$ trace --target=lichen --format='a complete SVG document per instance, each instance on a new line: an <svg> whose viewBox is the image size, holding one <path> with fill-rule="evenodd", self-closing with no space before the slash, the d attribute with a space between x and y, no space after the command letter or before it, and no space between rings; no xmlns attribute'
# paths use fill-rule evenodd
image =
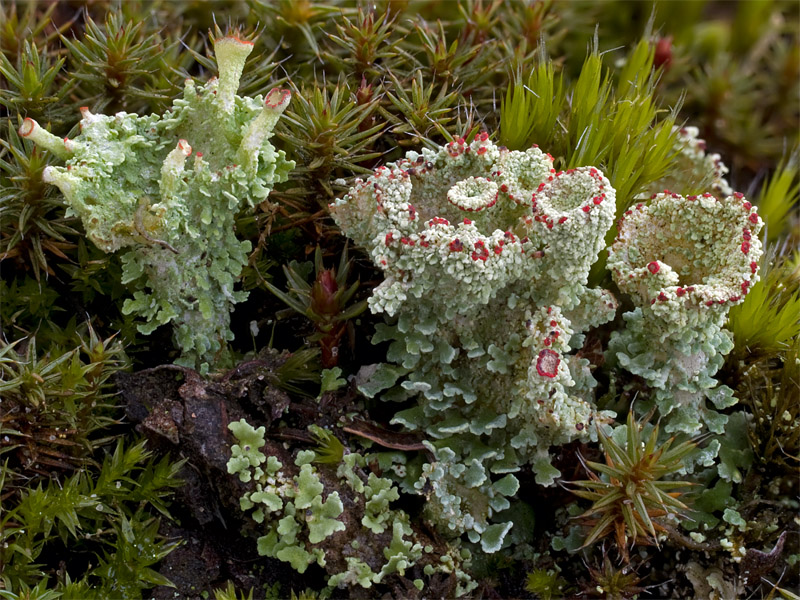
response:
<svg viewBox="0 0 800 600"><path fill-rule="evenodd" d="M476 586L465 570L469 560L468 553L462 556L453 546L436 547L443 553L437 555L430 539L413 529L409 515L401 510L391 508L390 503L399 498L399 491L390 479L363 472L367 459L358 453L346 454L333 472L323 473L316 465L317 454L309 449L298 452L293 465L285 464L269 452L270 445L264 441L264 427L254 428L243 419L228 426L236 438L227 470L249 485L240 499L240 509L249 513L263 534L257 540L258 553L288 563L299 573L304 573L312 563L325 568L329 575L328 584L334 588L354 584L368 589L394 574L405 576L412 567L428 575L438 573L455 574L457 596L465 594Z"/></svg>
<svg viewBox="0 0 800 600"><path fill-rule="evenodd" d="M692 190L683 190L687 184L709 192L717 196L728 196L734 192L725 178L730 169L723 163L720 154L707 154L706 149L706 142L699 137L699 128L692 126L677 127L673 129L677 135L674 148L676 152L671 164L669 173L651 186L651 193L657 193L664 189L677 190L686 193Z"/></svg>
<svg viewBox="0 0 800 600"><path fill-rule="evenodd" d="M49 166L42 175L45 181L60 187L70 211L82 219L88 237L104 252L124 251L122 281L133 285L135 294L124 302L123 313L142 317L138 330L147 335L161 325L174 322L174 338L182 353L181 364L207 367L220 359L226 343L234 337L229 328L231 306L246 299L247 293L233 289L247 258L251 243L236 239L233 220L240 209L265 200L273 184L284 180L294 164L268 142L274 126L292 96L288 90L273 89L266 97L238 97L236 93L246 58L254 44L231 36L215 40L214 47L220 75L201 86L187 78L182 99L176 99L167 113L142 116L121 112L111 116L92 114L87 107L82 109L81 132L75 139L60 139L26 118L19 132L65 161L65 166Z"/></svg>
<svg viewBox="0 0 800 600"><path fill-rule="evenodd" d="M529 462L541 484L552 484L559 473L551 464L548 448L594 435L593 420L608 416L597 412L591 400L594 383L587 361L571 353L583 343L583 331L612 319L618 305L609 291L587 288L588 273L615 215L615 192L601 172L592 166L556 173L552 158L535 147L522 153L495 146L483 132L470 145L460 138L437 150L410 151L403 160L377 169L366 181L358 180L348 194L330 207L343 232L365 248L387 277L368 301L373 312L386 314L391 323L378 326L373 343L391 341L386 358L394 364L379 366L360 389L371 396L392 387L383 397L388 400L417 399L417 405L397 413L393 422L428 434L434 459L426 466L417 487L427 493L426 511L443 532L453 537L466 533L487 552L499 551L511 522L493 522L493 516L504 509L519 485L513 473Z"/></svg>
<svg viewBox="0 0 800 600"><path fill-rule="evenodd" d="M762 222L753 206L739 192L720 200L709 193L687 197L665 192L654 196L648 204L641 203L625 213L619 224L619 235L610 249L608 266L617 285L633 299L636 308L624 315L626 328L613 333L609 345L609 357L631 372L644 378L652 388L661 415L666 420L665 431L695 433L705 425L714 433L723 433L727 417L706 406L706 399L717 409L724 409L736 402L729 387L718 385L713 376L722 365L725 355L733 348L732 335L723 329L729 308L740 303L758 278L758 262L761 255L761 243L758 237Z"/></svg>

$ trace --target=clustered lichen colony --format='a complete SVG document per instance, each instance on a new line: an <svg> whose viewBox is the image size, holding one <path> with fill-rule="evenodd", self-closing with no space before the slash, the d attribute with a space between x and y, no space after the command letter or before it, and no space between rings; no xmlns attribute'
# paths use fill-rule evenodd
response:
<svg viewBox="0 0 800 600"><path fill-rule="evenodd" d="M42 129L34 120L26 119L19 132L66 161L64 167L47 167L43 178L61 189L70 210L81 218L89 238L105 253L124 249L122 282L134 284L134 297L125 301L123 312L144 318L138 330L147 335L161 325L173 322L175 342L182 352L181 363L206 369L212 364L219 363L233 335L229 328L232 305L244 300L248 293L234 289L252 245L235 237L234 225L235 214L242 208L265 200L275 182L285 181L294 164L268 142L274 126L292 96L288 90L273 89L265 98L236 96L245 61L254 44L234 37L216 39L214 46L220 74L200 87L187 78L182 99L177 99L164 115L138 116L134 114L96 115L82 108L81 134L74 139L62 140Z"/></svg>
<svg viewBox="0 0 800 600"><path fill-rule="evenodd" d="M384 397L393 401L415 399L415 405L397 413L393 422L425 433L435 458L424 470L419 487L427 490L427 515L453 537L465 533L486 552L499 550L512 522L496 522L494 515L506 508L519 483L512 473L531 464L539 484L550 485L560 473L551 465L550 447L596 435L595 425L613 416L596 411L593 401L594 380L589 361L575 353L583 344L585 331L614 319L618 303L609 291L587 287L588 274L615 216L615 192L600 170L590 167L555 173L551 158L536 148L518 153L495 147L484 134L468 145L459 139L438 151L408 152L406 159L378 170L330 208L344 233L366 248L387 276L371 297L372 311L386 313L394 322L380 328L373 342L391 341L387 357L395 365L381 367L363 389L369 395L395 385ZM699 432L704 424L721 434L726 418L705 405L706 398L719 410L735 402L728 387L717 387L712 377L733 345L723 326L728 307L741 301L757 277L759 216L739 193L720 199L709 194L686 197L664 192L624 213L608 264L620 289L633 297L638 309L624 315L627 327L613 334L608 358L647 380L669 431ZM707 161L703 152L692 147L702 169Z"/></svg>
<svg viewBox="0 0 800 600"><path fill-rule="evenodd" d="M515 472L530 464L540 485L551 485L560 474L551 461L551 448L576 440L596 440L596 427L614 416L595 408L593 366L579 354L586 332L615 318L619 303L610 291L588 287L588 276L616 215L615 191L601 171L591 166L556 173L552 157L535 147L523 152L496 147L485 132L469 143L460 138L437 150L424 149L378 169L330 207L342 232L364 248L386 277L369 298L373 312L387 315L372 342L389 342L387 360L362 387L364 394L403 404L392 422L425 435L429 456L417 480L401 482L426 497L425 515L454 545L463 534L488 554L500 550L513 524L501 516L520 487ZM232 220L239 207L265 199L274 183L286 180L293 165L267 141L291 94L275 89L263 100L235 95L250 44L229 36L214 43L221 76L200 87L187 80L184 96L166 115L104 117L84 111L80 137L61 141L27 119L19 131L66 161L65 167L49 167L44 179L58 186L96 245L109 253L125 247L123 279L137 289L123 310L144 317L143 334L171 321L185 363L209 367L231 339L228 311L245 296L233 288L250 247L236 238ZM665 191L635 205L623 215L607 261L617 287L632 298L636 309L624 314L625 327L611 334L607 361L644 378L669 432L723 431L727 418L714 411L735 403L731 391L712 379L733 343L723 327L728 309L741 301L758 278L760 217L741 194L682 196ZM295 457L296 475L283 474L281 461L258 451L264 436L244 422L230 426L238 441L228 469L252 486L240 503L264 529L258 552L286 561L302 572L312 562L324 567L330 558L320 544L344 528L339 492L326 490L307 452ZM398 493L390 479L354 475L361 456L352 454L336 478L365 505L361 528L376 535L387 532L387 514L395 523L383 566L373 570L355 547L344 568L329 573L331 584L372 585L419 562L427 572L457 573L464 592L472 586L459 563L468 556L453 549L434 558L414 536L405 513L388 507ZM725 191L724 166L698 146L695 131L681 136L681 156L708 173L714 193Z"/></svg>

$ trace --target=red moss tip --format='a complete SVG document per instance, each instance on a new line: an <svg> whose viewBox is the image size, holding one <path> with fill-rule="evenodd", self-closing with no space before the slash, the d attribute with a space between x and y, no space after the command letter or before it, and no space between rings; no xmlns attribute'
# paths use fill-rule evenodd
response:
<svg viewBox="0 0 800 600"><path fill-rule="evenodd" d="M23 122L18 131L19 135L23 137L27 137L34 131L35 127L35 121L30 118L25 118Z"/></svg>
<svg viewBox="0 0 800 600"><path fill-rule="evenodd" d="M537 359L536 368L539 375L543 377L554 378L557 374L560 361L558 353L550 349L544 349L540 351Z"/></svg>
<svg viewBox="0 0 800 600"><path fill-rule="evenodd" d="M254 42L247 40L245 40L235 35L228 35L218 39L215 43L228 40L244 45L253 46Z"/></svg>

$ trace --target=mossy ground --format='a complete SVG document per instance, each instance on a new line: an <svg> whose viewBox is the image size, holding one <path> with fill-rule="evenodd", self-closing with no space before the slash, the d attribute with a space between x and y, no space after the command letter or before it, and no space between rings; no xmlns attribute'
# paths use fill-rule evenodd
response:
<svg viewBox="0 0 800 600"><path fill-rule="evenodd" d="M347 414L349 430L334 429L347 448L357 451L370 443L418 454L419 438L385 428L395 407L365 400L352 383L317 399L322 368L338 364L346 378L385 357L386 346L369 344L379 318L357 309L383 277L358 249L349 248L353 264L336 289L361 281L352 294L329 294L345 243L326 208L363 174L412 150L488 131L497 142L523 148L534 142L553 154L560 168L595 164L609 173L623 205L670 169L669 134L672 123L696 125L710 152L718 152L731 169L729 182L763 208L768 242L762 286L729 319L736 345L718 376L740 399L725 456L742 473L739 482L692 474L691 515L708 526L702 535L682 529L656 545L636 545L626 567L612 537L573 553L589 530L572 518L590 508L563 486L542 489L523 468L519 497L536 515L518 548L474 560L475 598L685 597L702 592L694 580L719 581L718 597L778 597L800 587L800 538L796 516L800 466L800 374L797 307L800 228L797 200L797 146L800 135L798 4L791 2L528 2L383 0L367 3L312 0L3 2L0 41L0 275L0 594L5 598L208 598L232 582L244 597L288 597L324 588L324 572L315 567L300 577L285 563L257 556L253 527L236 508L241 491L225 469L231 442L226 425L245 416L267 426L270 441L287 451L315 446L309 424L335 428ZM237 233L254 246L240 285L252 293L232 314L232 354L241 366L206 380L178 366L168 326L143 337L121 309L130 292L120 281L121 261L88 243L56 189L41 182L42 170L57 160L16 135L23 117L35 118L58 136L75 136L81 105L100 113L163 111L178 94L187 75L203 80L216 74L206 30L240 27L256 40L239 93L251 95L284 85L295 93L273 141L298 167L256 210L237 215ZM588 334L580 353L596 367L599 407L615 410L621 424L645 382L604 368L603 350L621 318ZM455 583L438 574L426 580L424 593L399 575L372 589L333 589L332 597L448 597ZM603 462L601 444L561 446L554 461L566 482L587 479L581 460ZM421 526L422 499L406 495L398 502ZM537 103L527 92L547 90L554 102ZM600 267L593 283L613 285ZM286 290L289 306L269 290Z"/></svg>

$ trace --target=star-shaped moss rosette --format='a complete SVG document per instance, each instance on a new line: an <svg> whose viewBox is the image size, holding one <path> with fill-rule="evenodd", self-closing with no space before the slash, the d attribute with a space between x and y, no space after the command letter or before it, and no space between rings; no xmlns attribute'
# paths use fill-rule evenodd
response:
<svg viewBox="0 0 800 600"><path fill-rule="evenodd" d="M393 364L380 365L361 388L369 397L391 388L383 397L388 400L417 399L417 405L397 413L392 421L430 437L435 460L423 471L432 520L448 535L466 533L488 553L500 549L509 526L495 520L518 485L512 473L530 462L541 484L552 484L559 473L550 463L549 447L592 435L596 428L587 426L599 416L592 401L594 382L587 361L569 353L582 344L582 331L612 319L618 304L607 291L586 288L588 273L615 215L615 192L599 169L589 167L556 173L552 158L535 147L522 153L495 146L484 132L469 144L460 138L439 149L408 153L404 159L376 170L366 181L359 180L346 196L330 207L334 218L348 236L367 249L387 277L369 300L372 311L387 313L393 324L379 326L372 342L390 341L387 357ZM451 502L457 489L470 492L471 502Z"/></svg>
<svg viewBox="0 0 800 600"><path fill-rule="evenodd" d="M758 262L763 250L758 236L763 224L754 207L739 192L720 200L710 194L685 197L665 191L627 211L620 221L618 238L610 248L608 266L620 290L630 294L637 308L623 316L627 322L625 330L612 334L608 353L628 370L643 377L655 390L655 398L662 416L666 418L665 431L695 433L705 425L713 432L722 433L727 417L706 406L706 398L719 410L736 402L727 386L718 386L713 376L722 365L724 356L733 348L731 336L723 327L730 307L742 302L749 289L758 279Z"/></svg>
<svg viewBox="0 0 800 600"><path fill-rule="evenodd" d="M122 112L112 116L92 114L87 107L82 109L81 134L73 140L56 138L31 119L24 120L19 133L66 161L63 167L47 167L42 178L60 188L71 211L82 219L88 237L106 253L123 249L123 282L134 286L134 298L126 300L122 311L146 319L137 329L146 335L159 326L173 321L176 344L182 350L181 363L206 369L220 359L226 343L234 337L229 328L231 305L245 299L247 294L233 289L251 248L249 242L236 239L233 222L238 211L266 199L274 183L284 181L294 164L268 142L278 118L290 101L290 91L274 89L265 97L238 97L236 93L247 56L254 44L229 35L213 42L220 75L200 87L187 78L183 99L177 99L164 115L139 116Z"/></svg>

